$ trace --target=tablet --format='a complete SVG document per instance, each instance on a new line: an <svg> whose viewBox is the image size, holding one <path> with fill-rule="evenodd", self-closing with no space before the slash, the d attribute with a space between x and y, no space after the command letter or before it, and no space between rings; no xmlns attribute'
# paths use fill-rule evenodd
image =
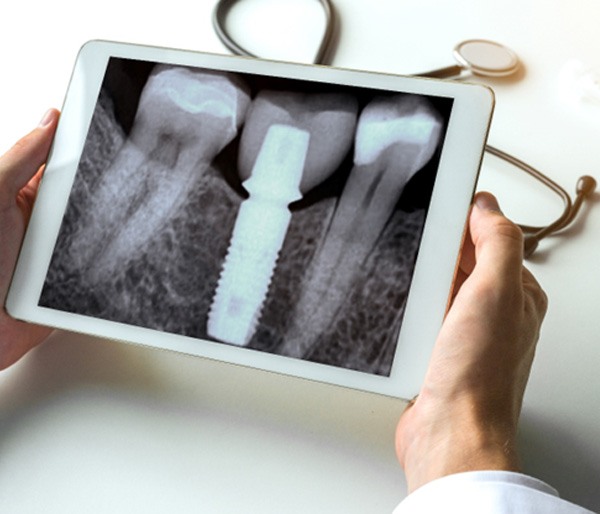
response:
<svg viewBox="0 0 600 514"><path fill-rule="evenodd" d="M9 292L6 308L13 317L35 323L400 398L411 398L419 391L434 342L445 314L467 216L475 187L494 102L490 89L478 85L97 41L86 43L77 58L55 138Z"/></svg>

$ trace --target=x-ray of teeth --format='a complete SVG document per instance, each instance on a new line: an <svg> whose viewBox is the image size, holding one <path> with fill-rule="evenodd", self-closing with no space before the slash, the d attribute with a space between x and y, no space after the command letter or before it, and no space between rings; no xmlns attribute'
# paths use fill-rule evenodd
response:
<svg viewBox="0 0 600 514"><path fill-rule="evenodd" d="M389 374L451 105L449 100L261 76L111 59L89 131L41 297L39 305L100 318L184 335L376 374Z"/></svg>

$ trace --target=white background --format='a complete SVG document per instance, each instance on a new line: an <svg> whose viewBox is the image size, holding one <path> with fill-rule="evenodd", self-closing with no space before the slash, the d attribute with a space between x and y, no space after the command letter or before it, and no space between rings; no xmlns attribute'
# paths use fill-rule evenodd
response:
<svg viewBox="0 0 600 514"><path fill-rule="evenodd" d="M16 366L0 374L0 512L17 513L124 512L240 512L326 512L363 513L390 512L405 493L404 477L396 462L393 447L394 426L404 404L389 399L312 384L188 357L58 332L50 340ZM451 50L460 40L471 38L497 39L515 49L525 66L515 79L484 81L495 88L498 103L489 142L526 160L572 191L578 175L588 173L600 178L600 101L579 99L572 75L573 59L594 68L600 81L600 39L597 35L600 4L597 0L507 0L493 3L474 0L336 0L340 25L333 65L397 73L413 73L452 64ZM550 295L550 306L524 406L521 437L525 471L550 482L567 498L594 509L600 508L600 313L600 196L596 195L570 230L543 243L530 266ZM215 1L140 3L129 0L76 3L59 0L52 2L15 2L1 8L0 53L0 152L37 123L48 106L60 107L78 47L90 39L107 39L216 52L226 52L213 33L210 18ZM261 55L309 61L322 21L317 2L285 0L293 22L282 19L280 0L246 0L255 6L240 6L232 17L232 30ZM485 160L480 187L497 193L507 214L525 223L545 223L560 213L560 202L526 177L490 157Z"/></svg>

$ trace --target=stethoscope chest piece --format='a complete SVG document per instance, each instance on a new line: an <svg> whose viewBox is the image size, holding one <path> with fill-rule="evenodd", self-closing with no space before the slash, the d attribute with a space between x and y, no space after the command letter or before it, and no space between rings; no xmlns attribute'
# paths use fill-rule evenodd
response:
<svg viewBox="0 0 600 514"><path fill-rule="evenodd" d="M490 77L505 77L514 74L519 68L520 62L516 53L508 47L493 41L482 39L470 39L463 41L456 45L453 51L453 55L458 64L422 73L416 74L419 76L433 78L448 78L461 77L465 71L476 75Z"/></svg>
<svg viewBox="0 0 600 514"><path fill-rule="evenodd" d="M453 55L460 65L478 75L497 77L501 77L510 75L516 72L519 66L519 60L515 52L509 48L499 43L482 39L472 39L460 42L454 49Z"/></svg>

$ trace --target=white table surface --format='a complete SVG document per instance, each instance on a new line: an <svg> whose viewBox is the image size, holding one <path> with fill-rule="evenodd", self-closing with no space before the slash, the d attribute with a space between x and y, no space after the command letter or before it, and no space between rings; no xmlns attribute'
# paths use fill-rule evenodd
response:
<svg viewBox="0 0 600 514"><path fill-rule="evenodd" d="M394 457L393 434L403 402L284 378L189 357L59 332L19 364L0 374L0 513L63 513L254 512L389 513L405 494L405 481ZM341 26L333 65L407 74L451 64L451 49L460 40L478 37L499 40L517 50L525 69L515 80L487 80L497 93L497 106L489 142L528 160L571 191L579 174L588 173L600 179L600 104L565 94L564 77L574 58L600 73L599 0L506 0L502 2L419 0L335 0ZM568 499L594 509L600 508L600 199L597 193L570 230L545 242L530 266L550 295L550 306L524 405L521 438L525 471L550 482ZM99 38L225 53L212 31L210 17L214 1L142 3L129 0L76 3L58 0L54 2L11 2L2 6L0 38L0 152L36 124L48 106L60 106L77 50L86 40ZM523 222L543 223L560 213L560 206L549 193L492 158L485 160L480 187L497 193L507 214ZM306 19L288 51L298 61L311 53L309 38L317 36L319 13L314 11L315 22ZM239 37L267 34L275 18L240 12ZM266 52L273 48L268 41L254 40L256 50Z"/></svg>

